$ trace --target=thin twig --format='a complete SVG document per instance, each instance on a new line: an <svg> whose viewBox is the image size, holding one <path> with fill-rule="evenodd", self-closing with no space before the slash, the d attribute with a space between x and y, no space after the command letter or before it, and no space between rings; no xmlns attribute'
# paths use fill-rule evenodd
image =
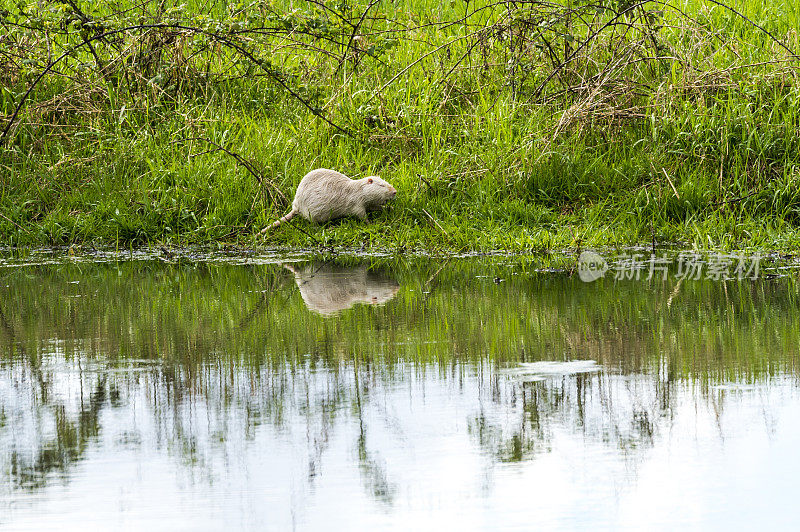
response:
<svg viewBox="0 0 800 532"><path fill-rule="evenodd" d="M680 200L680 196L676 188L668 174L664 168L662 168L662 170L668 182L671 187L677 198L678 199Z"/></svg>
<svg viewBox="0 0 800 532"><path fill-rule="evenodd" d="M736 198L722 200L718 202L712 203L708 206L713 207L719 206L725 204L735 203L751 197L761 192L760 190L757 190L747 195Z"/></svg>
<svg viewBox="0 0 800 532"><path fill-rule="evenodd" d="M423 208L422 211L430 220L445 236L449 236L447 232L439 223L427 210Z"/></svg>
<svg viewBox="0 0 800 532"><path fill-rule="evenodd" d="M194 27L177 24L159 24L141 24L113 30L87 37L80 43L67 49L57 58L49 63L45 69L40 72L28 89L23 95L0 136L0 144L5 140L12 126L33 90L47 74L51 72L57 64L80 48L98 40L129 31L151 29L165 29L182 30L209 36L224 45L234 50L252 61L282 87L305 106L310 112L330 125L341 133L352 136L350 132L333 122L290 87L273 71L246 49L221 34Z"/></svg>
<svg viewBox="0 0 800 532"><path fill-rule="evenodd" d="M273 190L287 203L289 200L277 186L271 181L266 179L254 168L252 164L247 161L240 155L228 149L205 137L188 137L190 138L178 139L170 142L169 145L197 140L205 142L213 146L218 150L222 151L232 157L238 163L244 167L258 182L262 187L266 184Z"/></svg>

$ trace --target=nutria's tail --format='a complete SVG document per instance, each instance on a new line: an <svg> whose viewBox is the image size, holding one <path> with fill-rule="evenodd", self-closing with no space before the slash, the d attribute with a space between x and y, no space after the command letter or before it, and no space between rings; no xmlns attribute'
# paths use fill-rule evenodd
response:
<svg viewBox="0 0 800 532"><path fill-rule="evenodd" d="M295 216L297 215L299 211L295 209L293 209L283 217L279 219L269 226L268 226L261 230L259 234L264 234L273 229L278 227L282 224L291 220Z"/></svg>

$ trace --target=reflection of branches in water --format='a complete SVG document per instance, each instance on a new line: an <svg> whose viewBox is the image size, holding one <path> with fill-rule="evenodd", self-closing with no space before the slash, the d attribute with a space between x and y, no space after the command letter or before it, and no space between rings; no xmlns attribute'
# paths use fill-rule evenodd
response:
<svg viewBox="0 0 800 532"><path fill-rule="evenodd" d="M149 366L146 370L109 374L96 366L78 374L91 393L74 415L69 407L83 399L83 392L54 380L54 393L62 402L0 405L0 412L10 420L27 409L37 416L51 415L55 427L52 436L42 424L35 425L33 447L17 440L8 446L0 433L0 474L9 476L14 488L41 488L58 472L67 472L104 433L104 441L126 441L168 451L180 471L189 474L193 483L212 483L239 462L252 441L264 444L264 432L290 442L295 452L307 456L307 469L299 475L312 489L327 462L341 459L329 449L344 447L352 452L346 464L357 470L364 492L378 504L392 506L401 492L395 463L386 459L399 444L392 426L413 427L417 431L430 412L453 400L458 406L459 422L466 418L471 442L487 456L487 480L501 463L530 461L557 448L561 437L576 437L638 463L668 424L681 396L680 384L654 380L651 376L603 374L558 377L524 384L490 370L466 365L390 367L357 357L332 369L315 367L311 361L304 365L242 367L231 361L214 365ZM115 416L100 416L101 410L113 408L135 409L136 425L100 425ZM66 375L86 361L67 360L52 355ZM411 413L389 414L386 408L412 402ZM30 447L38 449L32 457L24 452ZM436 388L436 393L425 399L429 387ZM430 429L439 437L440 426Z"/></svg>
<svg viewBox="0 0 800 532"><path fill-rule="evenodd" d="M555 437L554 428L559 427L581 435L587 441L616 447L624 456L639 457L640 451L653 447L658 421L670 422L674 405L671 401L665 403L663 389L670 385L663 383L655 387L646 377L625 379L619 376L596 374L567 376L530 382L509 382L492 401L507 407L507 411L515 413L511 421L488 416L483 409L469 422L469 431L479 448L498 462L515 462L529 460L540 454L549 452L553 449Z"/></svg>
<svg viewBox="0 0 800 532"><path fill-rule="evenodd" d="M358 358L354 358L353 375L355 387L356 408L359 424L359 433L357 445L360 473L365 490L377 500L385 504L392 504L396 495L397 488L389 479L385 468L368 448L367 439L368 425L364 417L362 398L369 399L369 388L368 384L362 388L363 379L359 379L359 369ZM369 360L364 372L369 376L374 376L374 372L370 370Z"/></svg>
<svg viewBox="0 0 800 532"><path fill-rule="evenodd" d="M13 326L0 305L0 323L11 345L16 347L25 366L10 361L8 365L10 374L26 382L32 388L28 396L34 404L26 414L37 416L36 424L40 426L44 424L54 427L55 434L47 439L40 439L23 446L12 440L9 451L8 468L13 484L18 487L35 488L43 485L45 477L52 472L66 472L69 466L81 458L86 450L89 440L99 433L99 413L108 396L105 379L100 379L94 386L86 405L81 394L81 408L76 420L71 420L65 405L54 398L50 391L52 379L47 379L41 369L41 356L30 356L17 337ZM15 423L19 423L23 416L14 416ZM26 374L33 375L34 379L25 379ZM118 395L114 388L112 396ZM80 374L81 384L84 377Z"/></svg>
<svg viewBox="0 0 800 532"><path fill-rule="evenodd" d="M318 430L314 431L313 424L309 422L308 431L308 438L310 450L309 453L307 478L310 485L312 485L316 479L323 456L329 447L331 436L331 429L333 425L327 416L322 416L320 426Z"/></svg>
<svg viewBox="0 0 800 532"><path fill-rule="evenodd" d="M183 471L191 475L192 482L203 481L211 483L225 471L217 459L221 456L228 460L236 455L235 447L253 439L258 427L267 427L288 435L303 425L308 447L308 469L306 477L309 486L314 483L331 442L336 437L350 439L357 455L356 464L367 492L382 503L391 504L397 490L378 454L369 444L370 423L358 406L363 397L365 408L370 408L370 388L380 385L372 368L368 365L353 373L319 370L312 367L250 368L221 365L214 366L151 366L145 371L114 374L126 383L121 386L99 376L87 410L96 414L80 414L78 423L68 421L68 409L60 408L58 442L49 441L43 432L36 435L44 451L35 465L26 464L23 452L13 452L6 458L10 465L5 471L17 480L16 484L30 489L44 487L49 480L48 473L55 470L65 471L78 460L91 440L100 434L99 413L103 406L147 407L147 416L137 415L137 429L119 431L118 442L151 445L169 452ZM358 433L349 433L347 421L357 415L360 427ZM95 368L80 378L103 375L104 369ZM48 409L46 404L24 406L39 413ZM58 387L61 396L70 395ZM136 430L155 432L143 435Z"/></svg>
<svg viewBox="0 0 800 532"><path fill-rule="evenodd" d="M76 419L72 419L66 405L56 400L41 403L37 401L30 407L37 420L32 424L40 430L42 425L51 426L53 434L47 435L42 433L33 441L20 442L13 439L15 434L23 433L23 430L12 432L12 441L8 444L8 471L12 482L16 487L31 489L43 487L50 474L58 472L66 473L72 465L83 458L90 445L91 440L99 435L101 429L99 419L103 406L109 404L109 394L117 394L116 389L107 385L105 378L101 378L95 383L87 404L82 404ZM19 424L23 417L15 414L15 421Z"/></svg>
<svg viewBox="0 0 800 532"><path fill-rule="evenodd" d="M371 495L377 500L385 504L392 505L397 493L397 486L390 481L386 469L368 448L366 437L366 430L362 427L357 446L358 450L359 466L363 483L366 490Z"/></svg>
<svg viewBox="0 0 800 532"><path fill-rule="evenodd" d="M0 306L0 327L8 338L10 344L20 355L9 360L3 369L7 376L6 381L15 384L7 391L12 395L0 398L9 402L8 406L0 404L0 411L14 419L15 430L0 434L0 448L7 456L0 458L8 463L3 468L15 488L32 489L43 488L54 473L66 474L73 465L84 458L91 444L101 433L100 416L104 409L122 407L121 392L115 381L109 381L108 374L95 368L85 372L83 365L85 355L79 355L69 361L60 357L57 348L46 356L55 365L49 373L42 366L44 357L39 351L31 355L18 340L13 326ZM174 431L167 441L175 446L188 463L196 462L193 429L183 429L181 416L176 413L173 422ZM171 397L172 406L180 404L187 388L171 367L162 367L156 380ZM135 386L142 384L135 373L127 384ZM77 390L71 379L71 375L77 375ZM88 390L88 399L83 391Z"/></svg>
<svg viewBox="0 0 800 532"><path fill-rule="evenodd" d="M538 451L547 450L548 443L541 432L535 435L530 432L524 417L520 423L509 431L504 431L500 425L491 421L484 412L480 412L474 419L470 420L468 427L469 432L475 439L477 445L494 458L502 462L517 462L529 459ZM543 443L543 448L537 447L538 440Z"/></svg>

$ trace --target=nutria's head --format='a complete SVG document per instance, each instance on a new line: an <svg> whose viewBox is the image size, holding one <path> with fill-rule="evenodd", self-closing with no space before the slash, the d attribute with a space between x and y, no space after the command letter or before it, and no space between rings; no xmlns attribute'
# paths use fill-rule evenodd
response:
<svg viewBox="0 0 800 532"><path fill-rule="evenodd" d="M371 176L364 179L363 190L366 202L371 207L376 208L395 198L397 192L395 188L387 182L378 176Z"/></svg>

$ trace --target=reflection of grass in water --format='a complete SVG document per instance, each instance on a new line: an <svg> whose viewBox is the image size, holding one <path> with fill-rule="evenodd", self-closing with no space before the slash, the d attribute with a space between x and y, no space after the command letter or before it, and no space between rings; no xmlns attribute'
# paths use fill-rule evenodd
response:
<svg viewBox="0 0 800 532"><path fill-rule="evenodd" d="M357 305L328 319L307 311L290 273L277 265L239 266L182 263L175 265L147 262L6 269L2 274L3 335L35 359L47 350L45 339L58 338L66 353L88 353L107 361L133 359L194 363L219 359L252 366L310 363L329 367L356 357L390 362L402 360L422 363L488 357L499 365L539 360L588 359L626 371L659 369L671 376L708 376L718 380L796 369L798 337L797 288L793 278L760 282L646 281L581 283L576 276L536 272L535 265L521 260L507 267L509 259L456 261L443 267L434 259L372 267L374 279L396 279L402 288L394 298L382 306Z"/></svg>
<svg viewBox="0 0 800 532"><path fill-rule="evenodd" d="M243 412L247 437L263 424L281 428L299 412L304 412L317 444L308 465L311 479L340 416L370 403L370 389L402 380L409 367L422 376L457 380L481 375L479 385L499 408L517 409L518 423L512 427L483 413L468 422L475 443L499 461L520 461L549 450L551 424L564 422L628 453L651 445L658 420L667 415L681 391L699 381L705 395L712 383L759 380L785 372L796 378L798 359L798 287L793 277L769 282L682 282L677 295L675 282L600 282L588 285L564 274L539 274L531 263L506 259L453 261L445 267L433 260L374 265L377 275L396 279L402 288L394 299L380 307L358 305L329 319L307 311L291 275L278 265L238 266L211 264L136 262L23 267L0 271L1 370L26 376L37 403L33 408L52 428L30 453L11 452L8 472L19 486L40 487L50 472L69 470L100 432L99 412L127 403L126 387L159 390L148 398L154 415L166 417L170 405L203 404L221 424L215 434L224 434L222 421L234 410ZM531 360L593 359L610 370L639 376L640 388L628 392L611 385L608 376L586 376L519 385L500 379L493 369ZM171 449L187 468L206 469L213 446L226 446L224 438L214 437L214 445L193 434L190 411L179 410L163 428ZM356 445L364 486L375 496L391 504L395 488L391 476L368 446L368 423ZM71 365L85 383L84 409L74 410L56 387L62 365ZM151 368L112 378L85 368L127 366L152 360ZM648 398L649 407L616 412L623 393ZM603 406L616 417L584 411L591 404ZM309 378L315 371L324 373L324 388Z"/></svg>

